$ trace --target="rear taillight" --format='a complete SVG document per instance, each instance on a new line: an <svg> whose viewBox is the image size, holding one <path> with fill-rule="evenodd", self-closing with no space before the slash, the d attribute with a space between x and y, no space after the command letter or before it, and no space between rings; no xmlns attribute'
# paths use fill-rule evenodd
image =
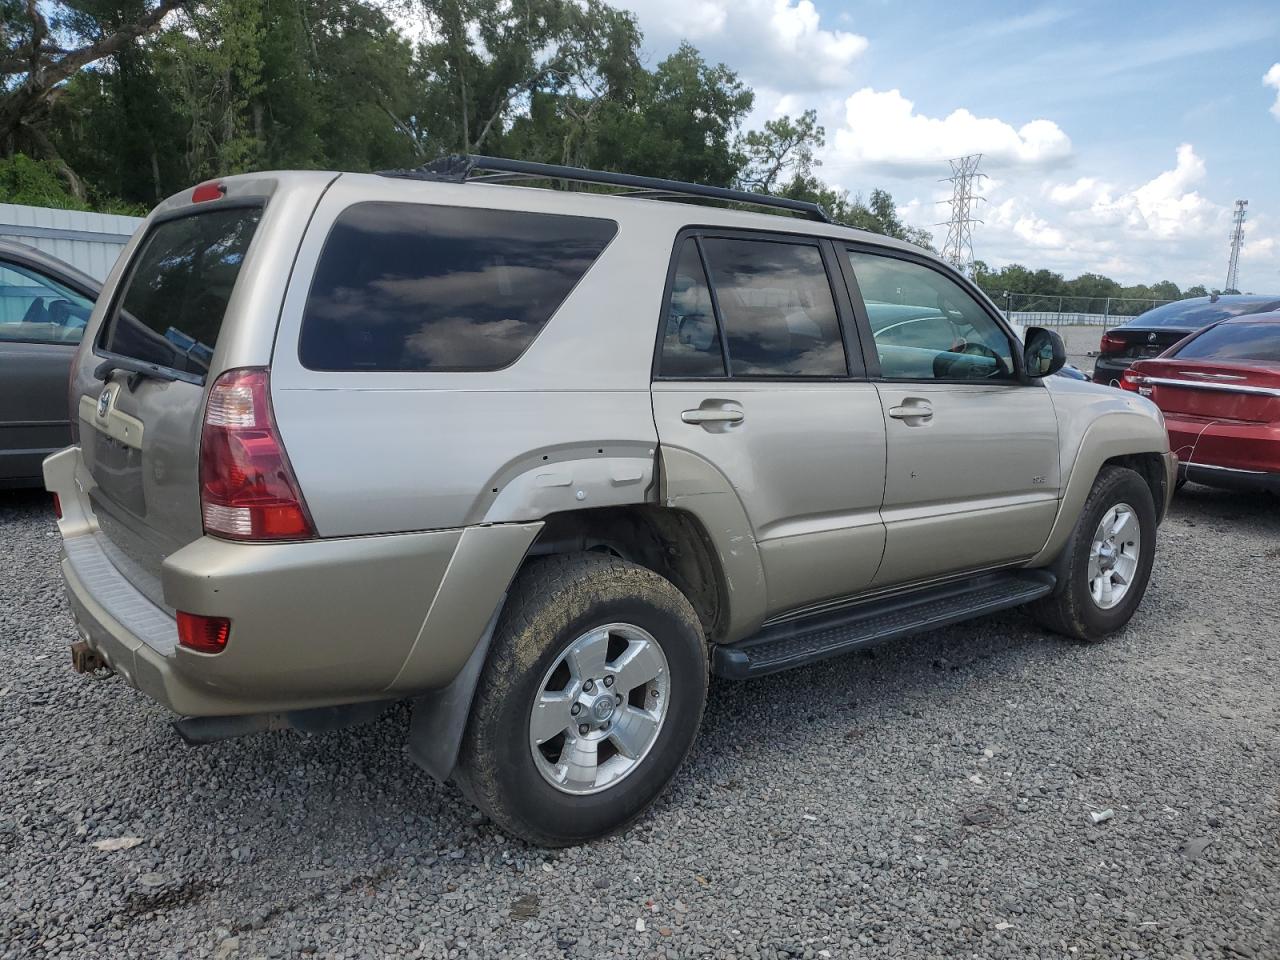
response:
<svg viewBox="0 0 1280 960"><path fill-rule="evenodd" d="M268 374L265 369L238 369L221 374L210 390L205 412L200 449L200 484L203 524L206 533L237 540L293 540L314 537L314 529L282 443L271 409Z"/></svg>
<svg viewBox="0 0 1280 960"><path fill-rule="evenodd" d="M1122 389L1135 392L1144 397L1151 397L1153 393L1153 388L1147 377L1135 372L1131 369L1126 369L1120 378L1119 385Z"/></svg>
<svg viewBox="0 0 1280 960"><path fill-rule="evenodd" d="M1126 344L1124 340L1108 332L1103 334L1100 343L1100 353L1105 354L1124 353L1126 349Z"/></svg>
<svg viewBox="0 0 1280 960"><path fill-rule="evenodd" d="M206 616L177 611L177 625L179 642L182 646L201 653L219 653L226 648L230 630L230 620L224 617Z"/></svg>
<svg viewBox="0 0 1280 960"><path fill-rule="evenodd" d="M56 518L60 520L63 516L59 495L56 492L52 494L53 506Z"/></svg>

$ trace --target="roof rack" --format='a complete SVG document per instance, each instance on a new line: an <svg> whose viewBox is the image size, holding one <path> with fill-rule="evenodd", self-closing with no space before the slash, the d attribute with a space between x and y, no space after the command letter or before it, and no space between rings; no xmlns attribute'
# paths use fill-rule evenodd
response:
<svg viewBox="0 0 1280 960"><path fill-rule="evenodd" d="M711 199L784 210L824 223L832 222L820 205L816 203L733 189L696 184L673 180L560 165L477 155L455 154L435 160L413 169L379 171L380 176L436 181L504 183L532 179L547 179L628 188L620 195L648 199Z"/></svg>

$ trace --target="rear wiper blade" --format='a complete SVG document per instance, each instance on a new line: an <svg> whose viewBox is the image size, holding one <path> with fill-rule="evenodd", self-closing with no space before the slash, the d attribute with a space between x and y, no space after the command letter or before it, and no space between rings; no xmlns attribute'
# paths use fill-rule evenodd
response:
<svg viewBox="0 0 1280 960"><path fill-rule="evenodd" d="M93 377L104 382L113 370L126 370L135 376L130 377L130 389L136 386L136 378L145 376L165 381L181 381L199 384L203 382L202 377L133 358L114 355L105 358L94 370Z"/></svg>

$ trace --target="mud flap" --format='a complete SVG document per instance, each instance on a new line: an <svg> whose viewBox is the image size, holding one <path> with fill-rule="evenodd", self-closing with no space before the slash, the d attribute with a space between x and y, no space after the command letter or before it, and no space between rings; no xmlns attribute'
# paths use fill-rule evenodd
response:
<svg viewBox="0 0 1280 960"><path fill-rule="evenodd" d="M407 746L410 757L436 780L445 784L455 768L473 697L506 597L504 593L474 650L449 686L414 699Z"/></svg>

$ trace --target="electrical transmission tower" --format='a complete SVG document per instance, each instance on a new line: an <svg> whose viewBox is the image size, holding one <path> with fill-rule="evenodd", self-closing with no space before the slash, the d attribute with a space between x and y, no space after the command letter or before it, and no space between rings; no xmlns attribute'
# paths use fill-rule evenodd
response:
<svg viewBox="0 0 1280 960"><path fill-rule="evenodd" d="M975 195L974 190L986 175L977 171L983 154L974 154L950 160L952 176L939 181L952 183L952 196L949 202L951 209L950 219L945 222L948 231L943 250L943 258L967 276L973 276L974 258L972 231L973 225L982 221L972 216L974 204L986 198Z"/></svg>
<svg viewBox="0 0 1280 960"><path fill-rule="evenodd" d="M1243 231L1246 214L1247 200L1237 200L1235 204L1227 275L1224 292L1238 291L1238 275L1239 257L1243 241Z"/></svg>

